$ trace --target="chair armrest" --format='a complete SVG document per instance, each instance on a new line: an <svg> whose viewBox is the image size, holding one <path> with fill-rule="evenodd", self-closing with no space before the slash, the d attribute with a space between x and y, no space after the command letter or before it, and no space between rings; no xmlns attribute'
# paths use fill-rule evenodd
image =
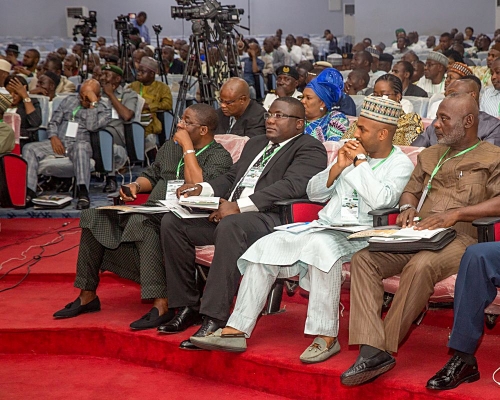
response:
<svg viewBox="0 0 500 400"><path fill-rule="evenodd" d="M500 240L500 217L485 217L473 221L473 226L477 227L478 238L478 242L492 242Z"/></svg>
<svg viewBox="0 0 500 400"><path fill-rule="evenodd" d="M281 200L274 203L278 206L281 223L286 224L296 222L309 222L318 218L318 213L325 205L325 203L315 202L305 199L291 199L287 200Z"/></svg>
<svg viewBox="0 0 500 400"><path fill-rule="evenodd" d="M378 226L393 225L395 224L397 216L399 215L399 209L395 208L388 209L382 209L369 211L368 214L373 216L373 226L376 227Z"/></svg>

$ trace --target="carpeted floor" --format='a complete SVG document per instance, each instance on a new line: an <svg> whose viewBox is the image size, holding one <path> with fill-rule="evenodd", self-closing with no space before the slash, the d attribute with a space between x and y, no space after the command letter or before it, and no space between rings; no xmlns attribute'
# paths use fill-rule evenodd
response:
<svg viewBox="0 0 500 400"><path fill-rule="evenodd" d="M307 301L298 293L291 297L284 295L282 304L287 312L261 318L248 345L247 352L240 354L199 351L191 352L178 349L178 344L198 328L193 327L181 334L161 336L155 331L131 332L127 325L148 311L151 305L140 301L139 286L106 273L102 277L99 292L103 311L66 320L53 320L52 313L77 297L78 291L72 287L79 234L74 220L2 220L0 252L0 264L4 263L0 280L0 398L27 398L35 395L39 398L106 398L123 393L123 398L144 398L133 394L135 388L146 387L147 395L159 398L194 398L228 394L243 398L251 395L264 398L264 393L299 399L429 399L434 398L491 400L500 398L500 389L490 377L500 365L500 325L486 333L477 355L482 379L474 384L463 384L456 390L437 393L425 389L425 382L449 359L446 344L452 322L452 310L429 311L421 326L415 328L400 348L395 368L372 383L354 388L342 387L339 375L353 363L358 349L348 346L349 291L344 288L341 301L346 307L341 318L339 339L342 349L340 354L321 364L303 366L297 358L313 339L303 334ZM17 267L24 261L18 260L4 261L19 257L31 245L35 245L26 255L26 259L36 261L24 281L11 290L1 291L19 283L28 270L26 266L14 270L4 277L5 272ZM45 247L44 254L38 245L55 239L58 243ZM183 388L192 379L193 392ZM18 243L23 235L32 237L29 241ZM30 378L34 381L33 387L28 389ZM80 379L80 369L87 379ZM53 391L58 386L65 386L59 391ZM256 395L247 391L257 389Z"/></svg>

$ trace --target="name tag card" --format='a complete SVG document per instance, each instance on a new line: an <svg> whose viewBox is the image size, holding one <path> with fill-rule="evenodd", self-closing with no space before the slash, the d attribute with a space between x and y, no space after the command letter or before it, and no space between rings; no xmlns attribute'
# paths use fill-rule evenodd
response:
<svg viewBox="0 0 500 400"><path fill-rule="evenodd" d="M118 113L114 107L112 107L112 113L111 118L114 119L118 119L120 118L118 114Z"/></svg>
<svg viewBox="0 0 500 400"><path fill-rule="evenodd" d="M353 197L343 197L341 207L341 218L342 222L351 223L358 223L359 209L359 201L358 197L353 195Z"/></svg>
<svg viewBox="0 0 500 400"><path fill-rule="evenodd" d="M259 168L251 168L246 175L243 180L243 181L240 185L240 186L248 188L254 188L256 185L263 171L263 169Z"/></svg>
<svg viewBox="0 0 500 400"><path fill-rule="evenodd" d="M72 138L76 138L78 130L78 123L76 122L70 122L72 121L68 122L67 128L65 136L68 137Z"/></svg>
<svg viewBox="0 0 500 400"><path fill-rule="evenodd" d="M166 200L177 200L176 191L176 190L184 184L184 180L168 180L167 185L166 196Z"/></svg>

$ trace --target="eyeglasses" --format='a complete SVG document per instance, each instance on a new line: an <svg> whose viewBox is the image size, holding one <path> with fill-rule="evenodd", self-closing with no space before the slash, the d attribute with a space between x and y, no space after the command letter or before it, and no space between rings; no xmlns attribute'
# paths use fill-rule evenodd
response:
<svg viewBox="0 0 500 400"><path fill-rule="evenodd" d="M202 126L201 124L195 123L187 122L183 119L181 117L177 117L177 124L178 124L182 125L186 127L191 126Z"/></svg>
<svg viewBox="0 0 500 400"><path fill-rule="evenodd" d="M231 105L245 96L241 96L234 100L232 100L226 101L221 99L220 97L217 97L216 101L217 100L220 105L225 104L227 106Z"/></svg>
<svg viewBox="0 0 500 400"><path fill-rule="evenodd" d="M265 120L266 120L272 117L272 118L279 119L286 119L291 118L304 119L301 117L295 116L282 113L271 113L267 112L263 114Z"/></svg>

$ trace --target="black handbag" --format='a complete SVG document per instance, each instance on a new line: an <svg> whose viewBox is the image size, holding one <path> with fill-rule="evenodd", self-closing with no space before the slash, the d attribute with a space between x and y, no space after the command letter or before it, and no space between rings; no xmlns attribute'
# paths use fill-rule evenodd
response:
<svg viewBox="0 0 500 400"><path fill-rule="evenodd" d="M437 251L442 249L447 246L450 242L454 240L457 234L454 229L446 229L433 236L432 238L425 238L417 240L405 240L403 239L399 240L381 241L371 237L368 241L368 250L372 252L404 253L416 253L423 250Z"/></svg>

